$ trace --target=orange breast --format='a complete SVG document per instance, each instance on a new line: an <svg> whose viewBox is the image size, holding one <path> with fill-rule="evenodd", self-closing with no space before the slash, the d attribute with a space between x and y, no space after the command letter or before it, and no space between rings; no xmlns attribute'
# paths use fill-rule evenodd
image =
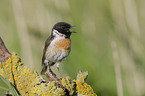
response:
<svg viewBox="0 0 145 96"><path fill-rule="evenodd" d="M71 40L69 39L60 39L59 41L55 43L55 45L58 50L57 51L64 49L66 51L64 52L69 52L71 45Z"/></svg>

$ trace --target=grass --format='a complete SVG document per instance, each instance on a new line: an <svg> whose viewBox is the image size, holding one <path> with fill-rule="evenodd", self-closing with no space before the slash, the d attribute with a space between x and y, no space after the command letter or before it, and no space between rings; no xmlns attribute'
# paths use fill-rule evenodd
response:
<svg viewBox="0 0 145 96"><path fill-rule="evenodd" d="M4 92L9 91L12 93L12 96L19 96L19 95L16 90L11 84L9 81L7 74L3 65L1 61L0 62L1 64L5 74L6 79L0 75L0 80L1 82L0 83L1 87L0 85L0 90L3 90L0 95L4 94Z"/></svg>

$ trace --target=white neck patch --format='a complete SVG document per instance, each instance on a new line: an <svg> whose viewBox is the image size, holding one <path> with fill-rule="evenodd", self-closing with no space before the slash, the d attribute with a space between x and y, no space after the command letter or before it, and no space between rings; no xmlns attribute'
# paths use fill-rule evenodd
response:
<svg viewBox="0 0 145 96"><path fill-rule="evenodd" d="M53 29L53 35L63 37L65 37L65 35L58 32L57 30Z"/></svg>

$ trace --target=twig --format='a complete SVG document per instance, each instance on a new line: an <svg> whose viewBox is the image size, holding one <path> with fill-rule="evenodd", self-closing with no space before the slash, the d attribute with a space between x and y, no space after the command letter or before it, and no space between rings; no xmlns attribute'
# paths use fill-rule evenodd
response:
<svg viewBox="0 0 145 96"><path fill-rule="evenodd" d="M61 79L57 77L57 75L50 70L49 69L46 73L45 71L45 76L51 81L57 81L57 86L61 87L62 88L63 88L66 93L67 96L70 96L70 90L63 86L61 82Z"/></svg>
<svg viewBox="0 0 145 96"><path fill-rule="evenodd" d="M6 47L2 39L1 38L0 36L0 59L2 62L2 63L6 61L8 58L9 60L9 58L11 55L7 48Z"/></svg>

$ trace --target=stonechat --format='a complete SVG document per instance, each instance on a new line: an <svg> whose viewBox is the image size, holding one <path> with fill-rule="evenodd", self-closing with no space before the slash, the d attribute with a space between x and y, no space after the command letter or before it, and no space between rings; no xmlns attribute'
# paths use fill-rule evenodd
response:
<svg viewBox="0 0 145 96"><path fill-rule="evenodd" d="M44 75L47 70L47 68L48 66L50 71L51 69L50 67L54 65L55 64L57 64L57 68L60 75L59 65L69 54L71 50L71 42L70 37L72 33L76 33L74 31L70 31L71 27L72 28L76 26L71 26L71 25L65 22L59 22L57 23L56 23L52 29L51 35L49 36L45 42L45 45L43 50L42 63L42 69L41 74L43 74Z"/></svg>

